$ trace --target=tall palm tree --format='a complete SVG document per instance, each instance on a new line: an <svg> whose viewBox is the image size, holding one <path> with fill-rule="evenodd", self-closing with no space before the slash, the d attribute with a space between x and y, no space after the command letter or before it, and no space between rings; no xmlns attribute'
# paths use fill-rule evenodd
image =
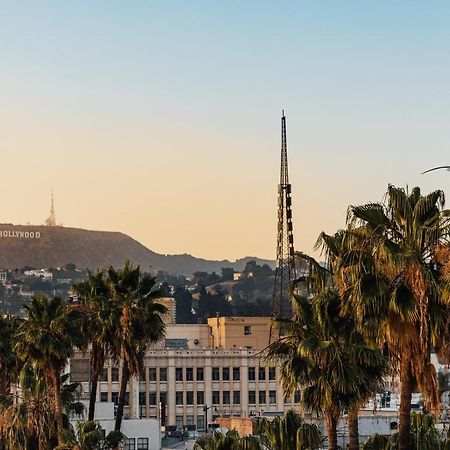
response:
<svg viewBox="0 0 450 450"><path fill-rule="evenodd" d="M21 369L18 379L20 386L18 402L11 404L0 412L0 449L2 440L6 448L11 449L27 449L27 450L52 448L56 445L57 437L54 409L54 397L43 370L30 363L25 363ZM80 383L68 383L68 374L61 376L61 396L64 413L64 422L68 425L68 416L79 415L83 412L83 404L77 401L80 391ZM70 437L70 432L67 428L64 433Z"/></svg>
<svg viewBox="0 0 450 450"><path fill-rule="evenodd" d="M367 391L375 392L385 372L384 358L381 352L366 345L361 335L356 329L354 321L351 317L344 317L341 310L342 302L336 287L327 287L309 298L293 295L292 303L293 315L292 319L277 319L274 324L283 329L283 335L267 348L266 359L280 362L280 373L285 394L290 395L299 387L303 389L302 403L305 409L322 413L325 419L328 437L328 449L337 450L337 425L341 412L367 395ZM364 375L373 370L373 376L368 378Z"/></svg>
<svg viewBox="0 0 450 450"><path fill-rule="evenodd" d="M150 345L160 340L165 335L165 324L162 317L167 313L167 308L155 301L161 295L155 288L155 281L153 277L142 273L139 266L134 267L127 261L124 267L117 270L111 267L108 271L108 283L112 300L118 304L119 310L118 322L119 326L113 339L113 347L116 352L114 356L117 362L122 361L122 368L118 406L116 415L115 430L120 431L123 414L127 386L130 376L137 376L142 373L145 354Z"/></svg>
<svg viewBox="0 0 450 450"><path fill-rule="evenodd" d="M334 285L342 299L341 312L344 316L350 317L354 317L358 312L352 309L352 303L348 301L348 292L347 288L348 284L349 268L353 267L355 259L360 263L361 257L355 248L355 242L358 242L359 235L348 230L340 230L333 235L328 235L323 232L320 234L315 246L316 250L320 249L325 256L330 276L330 282ZM349 407L348 412L349 450L359 450L358 413L359 410L374 393L370 389L372 386L370 382L373 373L372 368L368 367L368 371L362 374L370 381L365 385L369 388L364 393L362 390L360 399L355 399L355 403ZM382 346L368 333L366 327L360 329L365 341L377 348ZM362 371L365 366L361 366ZM387 364L387 360L383 362Z"/></svg>
<svg viewBox="0 0 450 450"><path fill-rule="evenodd" d="M27 316L18 329L14 346L14 350L22 361L30 361L37 369L42 371L48 384L52 388L54 410L59 445L63 445L63 408L61 394L61 380L60 375L69 358L73 355L75 346L82 347L84 343L84 337L79 323L80 317L79 311L68 308L64 300L59 297L48 298L42 294L33 298L30 304L24 306Z"/></svg>
<svg viewBox="0 0 450 450"><path fill-rule="evenodd" d="M87 317L87 334L90 345L90 371L91 375L90 396L88 415L88 421L93 421L95 414L95 408L99 378L103 370L106 357L111 355L114 352L112 347L113 337L117 330L118 324L119 305L110 296L108 280L104 271L99 271L93 272L89 271L87 279L76 282L73 286L74 291L78 296L84 312Z"/></svg>
<svg viewBox="0 0 450 450"><path fill-rule="evenodd" d="M18 318L11 316L0 316L0 396L9 396L11 383L16 380L20 367L18 359L13 349L13 343L14 335L19 325L20 321Z"/></svg>
<svg viewBox="0 0 450 450"><path fill-rule="evenodd" d="M450 227L450 211L444 209L444 193L438 190L423 196L417 186L411 192L389 185L385 203L374 203L350 207L348 221L350 233L354 237L353 248L356 256L346 270L346 281L348 285L348 296L360 328L370 332L381 343L387 343L390 354L400 363L401 397L398 448L404 450L409 448L410 428L411 396L414 384L418 385L431 406L437 409L439 404L439 392L434 368L430 362L431 346L439 343L448 314L441 297L441 276L439 264L436 264L436 255L440 246L448 240Z"/></svg>

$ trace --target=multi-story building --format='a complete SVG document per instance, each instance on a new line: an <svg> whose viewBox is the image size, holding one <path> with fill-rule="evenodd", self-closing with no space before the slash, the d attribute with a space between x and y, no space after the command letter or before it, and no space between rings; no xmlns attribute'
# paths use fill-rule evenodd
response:
<svg viewBox="0 0 450 450"><path fill-rule="evenodd" d="M125 412L130 417L159 418L164 425L194 425L201 431L217 417L248 417L264 415L278 415L298 404L300 397L299 391L292 398L284 399L277 368L272 364L266 364L261 352L268 343L270 318L240 317L219 317L208 320L208 324L182 325L168 325L165 339L147 352L144 370L139 379L135 378L130 381ZM110 360L105 367L98 391L98 401L105 402L111 401L117 403L121 370ZM88 393L89 369L89 355L79 355L71 361L71 373L73 379L84 383L84 391Z"/></svg>

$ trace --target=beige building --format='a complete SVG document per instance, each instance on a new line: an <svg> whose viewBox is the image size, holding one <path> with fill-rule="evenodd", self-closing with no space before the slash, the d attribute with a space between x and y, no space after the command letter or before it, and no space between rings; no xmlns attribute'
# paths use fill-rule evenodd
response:
<svg viewBox="0 0 450 450"><path fill-rule="evenodd" d="M290 399L284 399L276 367L266 365L260 351L268 344L269 328L269 319L245 317L208 319L208 324L184 325L168 325L165 339L148 352L145 359L145 368L141 378L131 380L125 414L131 417L136 416L161 419L163 424L180 426L187 425L196 425L199 430L205 429L206 424L219 417L241 417L245 418L262 415L277 415L293 407L299 400L299 391ZM110 362L106 365L98 391L98 401L117 403L119 389L120 369ZM71 362L71 372L74 379L84 383L84 391L88 394L88 355L78 355Z"/></svg>

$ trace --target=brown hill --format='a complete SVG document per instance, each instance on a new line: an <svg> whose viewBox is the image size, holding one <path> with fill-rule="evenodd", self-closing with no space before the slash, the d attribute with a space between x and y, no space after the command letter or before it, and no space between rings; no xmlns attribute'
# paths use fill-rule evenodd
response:
<svg viewBox="0 0 450 450"><path fill-rule="evenodd" d="M122 265L127 259L147 270L151 267L152 271L164 270L170 273L176 273L189 275L196 271L219 272L222 267L232 267L236 270L242 270L248 260L255 260L259 263L269 263L273 268L273 261L247 257L233 262L227 260L215 261L198 258L186 254L180 255L164 255L153 252L132 238L120 232L91 231L77 228L0 224L0 268L7 269L21 268L27 266L39 268L56 267L72 262L81 268L98 268Z"/></svg>

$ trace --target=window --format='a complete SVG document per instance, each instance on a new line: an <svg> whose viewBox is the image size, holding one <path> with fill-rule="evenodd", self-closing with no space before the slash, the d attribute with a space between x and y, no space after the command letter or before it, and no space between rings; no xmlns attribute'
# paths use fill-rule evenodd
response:
<svg viewBox="0 0 450 450"><path fill-rule="evenodd" d="M157 371L156 367L150 367L149 370L149 381L153 382L157 381Z"/></svg>
<svg viewBox="0 0 450 450"><path fill-rule="evenodd" d="M269 393L269 403L271 404L275 404L276 402L276 391L274 390L270 390Z"/></svg>
<svg viewBox="0 0 450 450"><path fill-rule="evenodd" d="M215 406L216 405L220 404L220 392L218 391L213 391L212 394L212 402Z"/></svg>
<svg viewBox="0 0 450 450"><path fill-rule="evenodd" d="M159 377L160 375L159 381L162 382L166 382L167 380L167 368L160 368L159 371Z"/></svg>
<svg viewBox="0 0 450 450"><path fill-rule="evenodd" d="M176 418L176 427L181 428L182 428L183 424L183 416L181 415L177 415Z"/></svg>
<svg viewBox="0 0 450 450"><path fill-rule="evenodd" d="M197 391L197 404L199 405L203 405L204 403L204 392L202 391Z"/></svg>
<svg viewBox="0 0 450 450"><path fill-rule="evenodd" d="M112 392L111 395L111 400L117 407L118 403L118 392Z"/></svg>
<svg viewBox="0 0 450 450"><path fill-rule="evenodd" d="M264 376L266 375L265 372L265 367L259 367L258 372L258 377L259 381L264 381L266 377Z"/></svg>
<svg viewBox="0 0 450 450"><path fill-rule="evenodd" d="M266 391L264 390L260 391L259 392L259 404L266 404Z"/></svg>
<svg viewBox="0 0 450 450"><path fill-rule="evenodd" d="M204 381L204 372L203 367L199 367L196 369L196 373L197 381Z"/></svg>
<svg viewBox="0 0 450 450"><path fill-rule="evenodd" d="M295 390L294 395L294 403L299 403L301 400L301 394L300 390Z"/></svg>
<svg viewBox="0 0 450 450"><path fill-rule="evenodd" d="M194 425L194 416L192 415L187 415L186 418L186 425Z"/></svg>
<svg viewBox="0 0 450 450"><path fill-rule="evenodd" d="M233 404L236 405L240 404L240 391L233 391Z"/></svg>
<svg viewBox="0 0 450 450"><path fill-rule="evenodd" d="M156 406L157 404L157 399L156 392L149 392L149 405L152 406Z"/></svg>
<svg viewBox="0 0 450 450"><path fill-rule="evenodd" d="M244 335L251 335L252 333L252 329L251 325L245 325L244 328Z"/></svg>
<svg viewBox="0 0 450 450"><path fill-rule="evenodd" d="M160 392L160 402L163 404L167 404L167 392Z"/></svg>
<svg viewBox="0 0 450 450"><path fill-rule="evenodd" d="M222 372L222 380L225 381L229 381L230 379L230 368L228 367L223 367Z"/></svg>
<svg viewBox="0 0 450 450"><path fill-rule="evenodd" d="M248 367L248 379L249 381L253 381L255 380L255 376L256 372L255 371L255 367Z"/></svg>
<svg viewBox="0 0 450 450"><path fill-rule="evenodd" d="M129 392L126 392L125 394L124 401L124 405L128 406L129 404Z"/></svg>
<svg viewBox="0 0 450 450"><path fill-rule="evenodd" d="M189 405L193 405L194 403L194 392L192 391L186 391L186 404Z"/></svg>
<svg viewBox="0 0 450 450"><path fill-rule="evenodd" d="M148 450L149 448L149 442L148 438L138 438L137 441L137 450Z"/></svg>
<svg viewBox="0 0 450 450"><path fill-rule="evenodd" d="M223 400L223 404L228 405L230 404L230 391L223 391L222 400Z"/></svg>
<svg viewBox="0 0 450 450"><path fill-rule="evenodd" d="M269 367L269 380L274 381L272 380L276 380L276 371L275 367Z"/></svg>
<svg viewBox="0 0 450 450"><path fill-rule="evenodd" d="M176 381L183 381L183 368L177 367L176 370Z"/></svg>
<svg viewBox="0 0 450 450"><path fill-rule="evenodd" d="M219 381L219 368L217 367L213 367L212 370L212 381Z"/></svg>
<svg viewBox="0 0 450 450"><path fill-rule="evenodd" d="M181 391L176 391L176 405L183 405L183 392Z"/></svg>
<svg viewBox="0 0 450 450"><path fill-rule="evenodd" d="M206 429L205 428L205 417L202 415L198 415L197 418L197 429L202 430Z"/></svg>
<svg viewBox="0 0 450 450"><path fill-rule="evenodd" d="M190 368L186 368L186 381L192 381L194 380L193 373L193 369L191 366Z"/></svg>
<svg viewBox="0 0 450 450"><path fill-rule="evenodd" d="M250 390L249 392L248 390L248 403L253 405L256 404L256 395L254 390Z"/></svg>
<svg viewBox="0 0 450 450"><path fill-rule="evenodd" d="M119 368L115 367L114 366L111 370L111 378L112 382L118 382L119 380Z"/></svg>
<svg viewBox="0 0 450 450"><path fill-rule="evenodd" d="M146 403L146 393L144 392L139 392L139 405L145 405Z"/></svg>
<svg viewBox="0 0 450 450"><path fill-rule="evenodd" d="M102 371L100 381L108 381L108 368L103 368Z"/></svg>
<svg viewBox="0 0 450 450"><path fill-rule="evenodd" d="M233 367L233 380L235 381L239 381L240 379L240 367Z"/></svg>
<svg viewBox="0 0 450 450"><path fill-rule="evenodd" d="M125 440L123 449L126 450L136 450L135 445L135 439L133 438L126 438Z"/></svg>
<svg viewBox="0 0 450 450"><path fill-rule="evenodd" d="M108 393L106 392L101 392L100 395L100 402L107 402L108 400Z"/></svg>

